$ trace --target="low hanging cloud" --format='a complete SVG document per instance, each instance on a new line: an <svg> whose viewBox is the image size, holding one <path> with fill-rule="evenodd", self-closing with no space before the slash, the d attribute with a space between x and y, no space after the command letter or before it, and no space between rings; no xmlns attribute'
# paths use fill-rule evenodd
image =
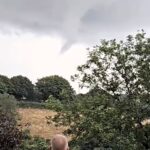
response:
<svg viewBox="0 0 150 150"><path fill-rule="evenodd" d="M98 40L102 38L112 37L118 37L127 33L134 32L139 29L149 29L150 23L149 15L150 11L149 7L150 5L150 1L148 0L100 0L0 0L0 24L1 30L5 28L6 29L12 28L21 30L23 32L32 32L37 34L56 35L62 37L66 42L62 48L62 52L70 48L72 44L77 43L88 43L92 44Z"/></svg>

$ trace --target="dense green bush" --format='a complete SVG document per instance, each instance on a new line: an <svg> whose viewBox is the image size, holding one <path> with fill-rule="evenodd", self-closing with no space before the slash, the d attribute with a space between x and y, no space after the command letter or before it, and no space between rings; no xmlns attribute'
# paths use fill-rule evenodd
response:
<svg viewBox="0 0 150 150"><path fill-rule="evenodd" d="M64 104L61 104L63 103L59 100L58 100L51 95L50 95L48 99L49 100L46 100L45 104L46 108L51 110L58 111L62 111L63 109Z"/></svg>
<svg viewBox="0 0 150 150"><path fill-rule="evenodd" d="M6 114L6 115L10 115L11 117L15 117L16 113L16 106L17 102L14 97L7 94L0 94L0 112Z"/></svg>
<svg viewBox="0 0 150 150"><path fill-rule="evenodd" d="M16 103L15 99L11 96L5 94L3 95L0 94L0 150L13 150L18 149L19 146L22 141L22 132L18 129L17 124L17 118L16 107Z"/></svg>
<svg viewBox="0 0 150 150"><path fill-rule="evenodd" d="M20 146L20 150L49 150L50 144L50 142L49 141L37 136L33 137L30 136L30 133L27 129L25 132L24 130L23 137L23 141L21 145Z"/></svg>

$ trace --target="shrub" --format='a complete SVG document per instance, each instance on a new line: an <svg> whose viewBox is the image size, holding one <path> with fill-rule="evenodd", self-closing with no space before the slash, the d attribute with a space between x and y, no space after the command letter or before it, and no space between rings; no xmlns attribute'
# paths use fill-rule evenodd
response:
<svg viewBox="0 0 150 150"><path fill-rule="evenodd" d="M7 115L12 117L16 117L16 113L17 115L16 111L17 103L16 99L12 96L8 94L0 94L0 112L2 112Z"/></svg>
<svg viewBox="0 0 150 150"><path fill-rule="evenodd" d="M31 137L29 130L25 130L27 131L24 131L23 137L24 139L20 147L21 150L49 150L49 141L37 136L33 137Z"/></svg>
<svg viewBox="0 0 150 150"><path fill-rule="evenodd" d="M20 130L18 129L17 125L17 121L16 104L15 99L13 97L6 94L2 95L0 95L0 149L3 150L10 150L17 149L19 146L22 140L22 134Z"/></svg>
<svg viewBox="0 0 150 150"><path fill-rule="evenodd" d="M51 95L50 95L47 101L45 102L46 108L52 110L59 111L63 110L63 103L62 105L61 101L58 100Z"/></svg>

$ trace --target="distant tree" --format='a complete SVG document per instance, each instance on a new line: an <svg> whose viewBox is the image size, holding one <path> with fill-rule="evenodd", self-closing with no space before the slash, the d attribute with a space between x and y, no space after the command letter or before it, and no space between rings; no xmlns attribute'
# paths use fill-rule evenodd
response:
<svg viewBox="0 0 150 150"><path fill-rule="evenodd" d="M33 96L34 86L30 80L26 77L24 77L20 75L18 76L16 76L11 78L11 82L13 86L13 90L12 94L18 99L19 99L19 100L24 98L25 99L32 100Z"/></svg>
<svg viewBox="0 0 150 150"><path fill-rule="evenodd" d="M63 78L56 75L53 76L45 77L38 80L38 82L36 84L37 87L40 93L41 91L43 100L47 100L50 95L52 95L54 98L64 101L64 100L69 101L67 100L71 101L72 100L74 95L74 91L67 80Z"/></svg>
<svg viewBox="0 0 150 150"><path fill-rule="evenodd" d="M5 84L5 83L0 81L0 92L1 94L6 93L7 93L7 88Z"/></svg>
<svg viewBox="0 0 150 150"><path fill-rule="evenodd" d="M92 97L103 95L101 94L111 95L109 94L104 90L101 88L97 86L93 87L89 90L90 91L85 94L87 96L94 96Z"/></svg>
<svg viewBox="0 0 150 150"><path fill-rule="evenodd" d="M38 102L42 102L42 94L38 89L38 88L34 86L33 97L33 101Z"/></svg>
<svg viewBox="0 0 150 150"><path fill-rule="evenodd" d="M7 76L1 75L0 76L0 93L7 93L11 94L12 92L12 85L10 80Z"/></svg>
<svg viewBox="0 0 150 150"><path fill-rule="evenodd" d="M89 88L96 87L96 89L90 91L88 96L84 96L67 107L63 113L58 113L53 120L55 121L57 125L65 125L70 127L67 131L68 134L72 134L73 139L71 143L75 146L78 146L82 150L90 150L95 147L104 149L107 148L125 150L146 150L150 149L150 124L144 124L145 120L149 119L150 115L150 39L145 37L145 33L143 31L135 36L128 35L126 42L121 41L111 40L110 41L102 40L101 43L88 51L88 59L86 63L78 67L78 72L75 76L71 77L79 81L82 88L84 86Z"/></svg>

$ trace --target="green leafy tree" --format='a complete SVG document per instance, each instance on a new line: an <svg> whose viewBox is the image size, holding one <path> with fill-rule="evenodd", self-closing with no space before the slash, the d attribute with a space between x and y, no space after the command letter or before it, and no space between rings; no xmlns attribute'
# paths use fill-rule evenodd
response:
<svg viewBox="0 0 150 150"><path fill-rule="evenodd" d="M26 77L24 77L20 75L21 76L16 76L11 78L11 82L13 86L13 90L12 94L18 99L19 99L19 100L24 98L30 100L32 100L33 96L34 88L34 86L30 80Z"/></svg>
<svg viewBox="0 0 150 150"><path fill-rule="evenodd" d="M0 76L0 92L1 94L6 93L7 93L11 94L12 92L12 85L10 80L7 76L1 75Z"/></svg>
<svg viewBox="0 0 150 150"><path fill-rule="evenodd" d="M80 100L77 100L66 108L66 112L60 113L52 120L61 125L71 126L66 132L73 136L72 145L77 146L82 150L94 149L94 147L103 148L108 148L124 150L143 150L150 149L150 125L143 122L150 117L150 39L145 37L144 30L135 36L128 36L125 42L123 41L118 42L114 40L107 41L103 39L100 44L96 46L92 49L88 49L88 59L86 63L78 67L78 73L71 78L74 80L78 80L81 87L87 87L91 89L95 86L98 91L98 94L93 94L93 91L85 96L82 96Z"/></svg>
<svg viewBox="0 0 150 150"><path fill-rule="evenodd" d="M55 98L59 100L65 101L63 100L67 101L69 100L70 102L73 98L74 94L74 92L68 81L65 79L56 75L53 76L45 77L38 80L38 82L36 84L37 87L40 93L41 91L43 100L47 100L50 95L51 95Z"/></svg>

